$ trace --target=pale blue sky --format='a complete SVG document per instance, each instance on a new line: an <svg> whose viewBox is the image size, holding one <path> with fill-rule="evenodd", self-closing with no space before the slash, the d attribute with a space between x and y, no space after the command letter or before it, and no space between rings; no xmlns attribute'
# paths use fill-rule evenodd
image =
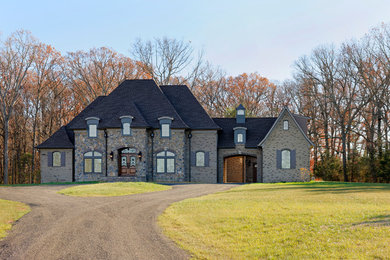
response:
<svg viewBox="0 0 390 260"><path fill-rule="evenodd" d="M291 77L292 65L297 58L308 53L319 44L338 43L351 38L361 38L371 27L390 22L390 0L332 0L258 1L234 0L214 1L210 0L178 1L161 0L129 1L89 1L75 0L59 1L22 1L0 0L0 31L3 39L16 29L26 29L43 42L51 44L63 53L82 49L86 50L92 47L108 46L126 55L130 55L129 48L136 38L148 39L165 36L191 41L196 49L204 49L207 60L223 69L230 75L236 75L243 72L257 72L273 80L282 80Z"/></svg>

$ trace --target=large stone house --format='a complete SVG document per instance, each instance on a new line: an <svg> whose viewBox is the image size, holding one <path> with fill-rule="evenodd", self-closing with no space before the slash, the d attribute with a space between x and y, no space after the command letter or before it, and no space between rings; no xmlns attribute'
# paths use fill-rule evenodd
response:
<svg viewBox="0 0 390 260"><path fill-rule="evenodd" d="M278 117L258 118L246 118L245 108L241 105L237 107L237 118L211 118L186 86L157 86L153 80L126 80L108 95L98 97L68 124L62 127L44 142L36 147L40 150L41 182L101 181L117 181L194 182L209 183L236 182L240 183L263 182L303 181L301 172L310 168L310 150L313 145L306 134L308 117L294 115L285 107Z"/></svg>

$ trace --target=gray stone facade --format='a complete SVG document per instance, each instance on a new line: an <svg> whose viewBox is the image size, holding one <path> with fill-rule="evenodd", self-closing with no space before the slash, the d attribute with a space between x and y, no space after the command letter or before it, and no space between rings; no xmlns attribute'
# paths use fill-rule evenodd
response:
<svg viewBox="0 0 390 260"><path fill-rule="evenodd" d="M263 182L285 182L308 181L308 179L302 179L301 172L310 169L310 151L311 145L306 139L295 123L293 123L293 119L286 109L275 127L269 135L262 146L263 150ZM277 150L282 150L284 149L296 150L296 165L295 169L277 169ZM289 121L289 130L283 130L283 121L285 120Z"/></svg>
<svg viewBox="0 0 390 260"><path fill-rule="evenodd" d="M41 177L41 183L56 182L72 182L73 162L73 149L41 149L40 152ZM48 162L48 153L59 152L65 154L65 166L50 166Z"/></svg>
<svg viewBox="0 0 390 260"><path fill-rule="evenodd" d="M218 134L216 130L212 131L203 131L199 130L197 131L192 131L191 146L191 152L195 153L199 151L205 152L209 154L209 163L205 166L196 166L192 162L191 171L191 182L202 183L217 183L217 146Z"/></svg>

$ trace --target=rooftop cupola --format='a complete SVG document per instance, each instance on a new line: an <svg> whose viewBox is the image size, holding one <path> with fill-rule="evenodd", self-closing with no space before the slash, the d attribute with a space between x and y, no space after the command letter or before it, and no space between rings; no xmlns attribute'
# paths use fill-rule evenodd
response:
<svg viewBox="0 0 390 260"><path fill-rule="evenodd" d="M246 110L244 106L241 103L236 109L236 123L245 123L245 110Z"/></svg>

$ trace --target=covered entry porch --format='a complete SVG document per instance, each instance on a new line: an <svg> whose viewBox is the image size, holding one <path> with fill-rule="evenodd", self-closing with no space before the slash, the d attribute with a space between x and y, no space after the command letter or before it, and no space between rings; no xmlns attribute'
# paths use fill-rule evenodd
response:
<svg viewBox="0 0 390 260"><path fill-rule="evenodd" d="M235 155L224 158L223 181L225 183L257 183L257 158L253 156L245 155Z"/></svg>

